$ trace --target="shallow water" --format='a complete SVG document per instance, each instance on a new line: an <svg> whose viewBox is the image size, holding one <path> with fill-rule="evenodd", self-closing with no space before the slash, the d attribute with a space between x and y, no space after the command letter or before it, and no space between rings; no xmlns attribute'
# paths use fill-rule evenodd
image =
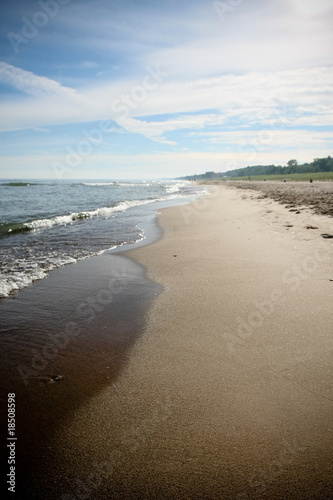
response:
<svg viewBox="0 0 333 500"><path fill-rule="evenodd" d="M0 297L5 297L17 290L28 286L34 281L44 278L51 270L104 252L110 249L142 240L145 235L140 225L147 215L151 214L158 202L184 199L202 192L204 188L184 182L172 181L131 181L123 182L101 181L73 182L29 181L0 181Z"/></svg>
<svg viewBox="0 0 333 500"><path fill-rule="evenodd" d="M52 457L54 447L53 438L55 431L64 426L71 416L83 403L115 380L127 362L131 349L143 330L145 322L144 313L151 301L161 290L160 286L146 279L144 268L121 255L105 254L54 270L47 279L35 283L17 294L0 302L0 349L2 353L2 361L0 370L1 404L1 418L5 429L7 393L15 393L16 403L16 454L17 488L15 497L19 499L34 498L59 498L63 480ZM6 449L3 445L0 456L7 462Z"/></svg>

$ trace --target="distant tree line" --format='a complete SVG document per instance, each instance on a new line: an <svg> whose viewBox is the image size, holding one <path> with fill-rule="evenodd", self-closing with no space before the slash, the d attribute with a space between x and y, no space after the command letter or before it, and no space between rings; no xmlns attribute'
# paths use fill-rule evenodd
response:
<svg viewBox="0 0 333 500"><path fill-rule="evenodd" d="M317 158L311 163L298 164L296 159L289 160L286 166L264 165L250 166L225 172L216 172L210 171L203 174L183 177L181 178L189 180L210 179L225 177L248 177L258 175L268 175L276 174L285 175L299 173L329 172L333 171L333 159L329 156L326 158Z"/></svg>

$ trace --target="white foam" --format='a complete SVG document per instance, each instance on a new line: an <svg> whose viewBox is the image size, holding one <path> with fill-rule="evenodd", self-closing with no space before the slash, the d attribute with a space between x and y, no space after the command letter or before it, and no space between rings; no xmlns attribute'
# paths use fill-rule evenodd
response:
<svg viewBox="0 0 333 500"><path fill-rule="evenodd" d="M40 280L46 276L46 273L42 270L35 271L37 272L27 274L21 273L4 274L0 275L0 297L3 298L9 296L13 292L28 286L34 281Z"/></svg>
<svg viewBox="0 0 333 500"><path fill-rule="evenodd" d="M75 223L77 221L84 219L101 216L106 217L117 212L121 212L133 207L170 199L170 195L165 197L150 199L126 201L120 202L116 205L112 207L102 207L95 210L83 212L74 212L68 215L58 216L48 219L41 219L32 221L24 224L24 226L32 230L38 230L47 229L57 225L66 225Z"/></svg>
<svg viewBox="0 0 333 500"><path fill-rule="evenodd" d="M101 182L83 183L83 185L92 186L103 186L114 185L118 185L118 182L114 182L116 181L112 182Z"/></svg>
<svg viewBox="0 0 333 500"><path fill-rule="evenodd" d="M147 181L137 182L125 182L116 181L112 182L93 182L89 183L87 182L83 183L83 185L90 186L124 186L126 187L131 186L129 187L137 186L141 186L145 187L151 185L146 182Z"/></svg>
<svg viewBox="0 0 333 500"><path fill-rule="evenodd" d="M180 187L183 186L183 183L177 183L170 185L166 187L166 191L169 193L175 193L180 191Z"/></svg>
<svg viewBox="0 0 333 500"><path fill-rule="evenodd" d="M0 274L0 297L3 298L8 296L15 291L29 286L32 282L40 280L46 277L49 271L67 264L73 263L77 260L69 256L49 256L39 262L20 259L16 260L16 264L23 270L17 271L8 269L4 272Z"/></svg>
<svg viewBox="0 0 333 500"><path fill-rule="evenodd" d="M34 220L23 224L23 225L31 230L41 230L50 228L54 226L62 225L66 226L82 219L101 216L106 217L114 213L124 211L129 208L174 198L176 194L180 195L180 189L182 186L186 186L187 182L171 181L165 185L166 195L157 198L138 200L123 201L111 207L101 207L91 211L73 212L69 214L61 215L51 218ZM112 185L127 186L144 186L148 187L150 184L146 181L142 181L139 183L111 182L91 183L84 183L85 185L94 186ZM159 183L162 181L155 181Z"/></svg>

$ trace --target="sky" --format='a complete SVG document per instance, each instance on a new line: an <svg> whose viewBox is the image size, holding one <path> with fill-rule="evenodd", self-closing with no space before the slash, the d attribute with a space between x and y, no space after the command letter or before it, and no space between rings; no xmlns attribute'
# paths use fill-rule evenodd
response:
<svg viewBox="0 0 333 500"><path fill-rule="evenodd" d="M333 153L333 0L225 0L221 1L191 0L2 0L0 8L0 178L89 179L171 178L211 171L223 172L252 165L285 165L292 158L303 164Z"/></svg>

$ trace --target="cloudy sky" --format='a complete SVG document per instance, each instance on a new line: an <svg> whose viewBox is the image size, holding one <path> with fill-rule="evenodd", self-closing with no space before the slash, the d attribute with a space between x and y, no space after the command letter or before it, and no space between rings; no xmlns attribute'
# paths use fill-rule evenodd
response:
<svg viewBox="0 0 333 500"><path fill-rule="evenodd" d="M224 171L249 165L268 164L284 165L291 158L304 162L333 154L333 50L333 0L224 0L220 1L192 0L2 0L0 8L1 27L0 36L0 178L119 178L149 178L172 177L208 171Z"/></svg>

